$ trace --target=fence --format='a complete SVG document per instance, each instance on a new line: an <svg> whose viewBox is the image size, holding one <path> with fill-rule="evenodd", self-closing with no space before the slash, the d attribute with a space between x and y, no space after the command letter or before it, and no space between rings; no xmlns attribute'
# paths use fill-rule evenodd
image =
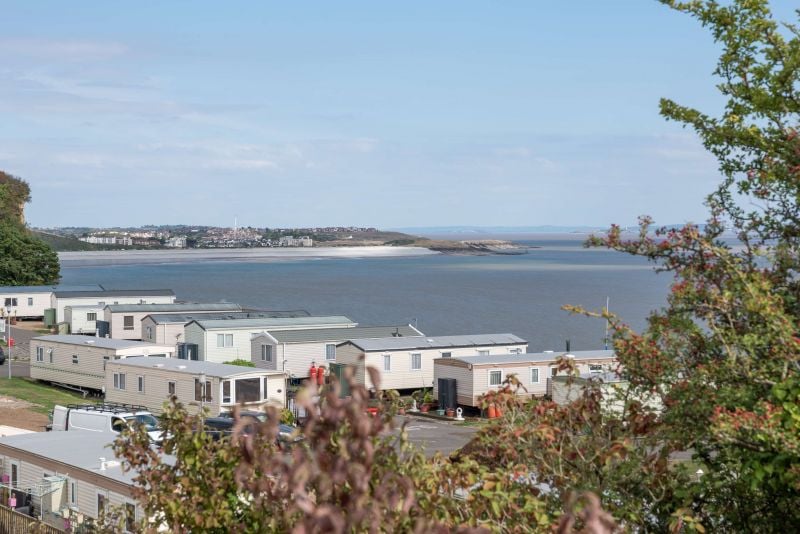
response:
<svg viewBox="0 0 800 534"><path fill-rule="evenodd" d="M0 532L12 534L63 534L63 531L23 514L17 512L4 506L0 506Z"/></svg>

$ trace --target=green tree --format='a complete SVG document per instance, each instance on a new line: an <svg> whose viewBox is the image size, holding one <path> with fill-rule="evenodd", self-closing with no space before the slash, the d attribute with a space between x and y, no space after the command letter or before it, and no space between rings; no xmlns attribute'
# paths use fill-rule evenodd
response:
<svg viewBox="0 0 800 534"><path fill-rule="evenodd" d="M60 267L57 255L47 244L30 233L24 225L23 207L30 199L30 189L27 183L6 173L0 172L0 285L40 285L57 283L60 278Z"/></svg>
<svg viewBox="0 0 800 534"><path fill-rule="evenodd" d="M717 157L723 181L707 200L711 215L703 228L691 225L677 230L655 229L650 218L643 217L638 238L626 239L618 226L588 243L650 258L660 270L671 272L675 278L666 308L650 316L646 330L637 334L610 316L621 373L629 382L621 414L601 413L598 388L588 388L582 398L566 407L535 400L522 406L511 390L505 392L506 418L486 428L465 453L474 458L488 457L497 465L520 463L531 466L535 476L554 490L542 496L552 511L576 489L594 491L617 520L633 530L743 532L792 532L800 522L800 375L798 325L800 273L800 139L798 135L800 98L800 37L796 26L775 23L765 0L735 0L724 5L712 1L662 2L698 19L723 48L715 73L721 78L718 88L728 101L719 118L665 99L660 103L663 116L695 129L707 149ZM647 409L639 400L651 396L660 399L662 410ZM732 229L742 243L732 247L723 237ZM692 453L692 462L673 462L681 454Z"/></svg>

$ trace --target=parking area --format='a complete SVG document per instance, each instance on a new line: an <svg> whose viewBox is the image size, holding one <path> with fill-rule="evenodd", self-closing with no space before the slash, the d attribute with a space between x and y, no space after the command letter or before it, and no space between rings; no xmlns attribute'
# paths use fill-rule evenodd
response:
<svg viewBox="0 0 800 534"><path fill-rule="evenodd" d="M411 416L397 416L396 421L399 426L407 422L406 428L410 442L419 445L424 448L425 452L428 456L433 456L437 451L446 456L467 444L478 431L479 426L465 426L456 422L442 421L428 418Z"/></svg>

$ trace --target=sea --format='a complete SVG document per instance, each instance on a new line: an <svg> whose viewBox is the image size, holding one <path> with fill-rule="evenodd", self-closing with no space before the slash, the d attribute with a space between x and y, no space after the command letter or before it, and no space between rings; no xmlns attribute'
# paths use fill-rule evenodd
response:
<svg viewBox="0 0 800 534"><path fill-rule="evenodd" d="M650 313L665 305L672 275L658 272L646 260L606 249L583 247L584 235L545 235L479 236L483 239L510 239L527 250L527 254L474 256L445 254L379 257L290 257L224 261L217 257L158 262L74 261L62 261L62 284L100 284L107 288L168 288L174 290L180 300L200 302L234 302L253 308L272 310L306 310L315 315L345 315L363 325L413 324L428 336L511 332L529 341L529 351L564 350L569 342L571 350L603 349L606 327L605 320L572 314L562 308L568 304L600 312L609 301L609 309L636 330L642 330Z"/></svg>

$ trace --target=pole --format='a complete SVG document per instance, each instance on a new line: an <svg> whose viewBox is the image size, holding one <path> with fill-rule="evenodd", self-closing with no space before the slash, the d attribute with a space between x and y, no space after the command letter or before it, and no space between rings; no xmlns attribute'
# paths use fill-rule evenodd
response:
<svg viewBox="0 0 800 534"><path fill-rule="evenodd" d="M608 351L608 346L609 338L608 340L609 320L608 316L609 310L609 298L607 295L606 302L605 310L606 316L605 332L604 341L604 349Z"/></svg>
<svg viewBox="0 0 800 534"><path fill-rule="evenodd" d="M8 379L10 380L12 376L11 370L12 362L12 353L13 349L11 341L12 340L11 331L11 320L10 322L11 314L11 308L10 306L6 308L7 312L6 320L7 324L7 336L8 358Z"/></svg>

